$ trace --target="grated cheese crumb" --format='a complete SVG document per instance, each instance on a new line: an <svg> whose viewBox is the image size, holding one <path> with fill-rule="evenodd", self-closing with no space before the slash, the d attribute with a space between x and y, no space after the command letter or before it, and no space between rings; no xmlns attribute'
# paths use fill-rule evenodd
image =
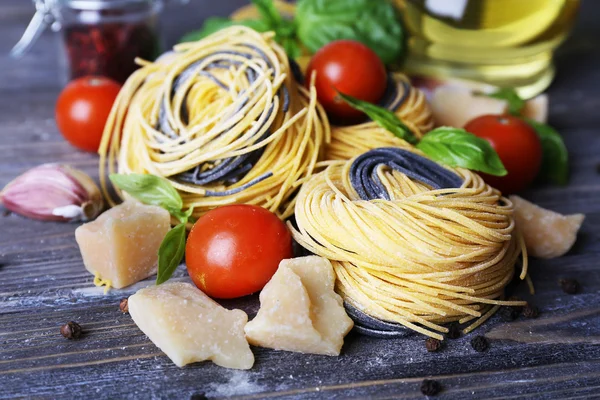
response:
<svg viewBox="0 0 600 400"><path fill-rule="evenodd" d="M95 286L100 287L104 286L104 294L107 294L112 287L112 281L107 279L107 280L102 279L99 273L95 271L94 276L94 280L93 282Z"/></svg>

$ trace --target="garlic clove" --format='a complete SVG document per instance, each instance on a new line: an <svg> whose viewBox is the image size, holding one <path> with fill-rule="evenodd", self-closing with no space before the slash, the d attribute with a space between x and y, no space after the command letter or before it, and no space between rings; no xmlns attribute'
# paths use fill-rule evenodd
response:
<svg viewBox="0 0 600 400"><path fill-rule="evenodd" d="M87 221L95 218L101 211L104 205L101 193L94 181L85 173L72 167L56 164L44 164L29 170L12 181L0 192L0 201L6 209L18 214L34 219L50 221Z"/></svg>

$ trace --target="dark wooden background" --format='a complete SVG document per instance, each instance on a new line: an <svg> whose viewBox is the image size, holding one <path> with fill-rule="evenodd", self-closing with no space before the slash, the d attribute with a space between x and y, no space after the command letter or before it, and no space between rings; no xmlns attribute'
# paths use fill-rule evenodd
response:
<svg viewBox="0 0 600 400"><path fill-rule="evenodd" d="M561 259L533 262L531 273L538 293L530 299L543 310L540 319L503 323L496 317L477 332L491 339L490 351L476 354L468 345L472 335L450 342L441 353L426 353L421 336L392 340L376 339L350 334L340 358L255 349L256 363L251 371L227 370L206 362L177 369L118 308L119 301L147 283L104 295L92 285L92 277L84 270L73 232L77 225L29 221L16 215L0 216L0 398L170 398L185 398L203 391L208 397L244 396L248 398L422 398L419 388L422 378L433 376L445 387L439 398L454 399L564 398L579 399L600 398L600 184L597 166L600 160L600 1L584 0L576 29L557 57L558 76L550 91L550 121L564 136L571 156L572 174L569 187L538 187L525 196L540 204L564 213L582 212L588 215L575 248ZM76 151L60 138L53 119L53 106L61 85L54 36L46 33L28 55L17 62L6 56L12 44L17 41L34 9L27 0L0 0L0 187L29 168L45 162L65 162L97 176L97 156ZM164 28L171 43L186 31L200 25L204 17L214 14L226 15L246 1L193 0L186 8L169 7L164 14ZM68 341L60 336L58 327L71 319L81 323L86 333L80 341ZM560 277L574 277L584 284L582 294L571 296L562 293L557 282ZM255 313L256 299L252 298L226 303ZM177 279L186 279L184 268L180 268Z"/></svg>

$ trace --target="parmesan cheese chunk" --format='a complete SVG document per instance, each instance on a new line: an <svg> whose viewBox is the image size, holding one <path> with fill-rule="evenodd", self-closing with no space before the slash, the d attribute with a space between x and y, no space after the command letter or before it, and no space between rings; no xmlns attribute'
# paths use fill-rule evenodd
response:
<svg viewBox="0 0 600 400"><path fill-rule="evenodd" d="M466 123L475 118L483 115L490 114L498 115L506 112L508 105L506 101L488 97L473 94L470 89L463 87L459 87L447 85L443 85L436 88L433 93L430 104L435 122L439 126L463 127Z"/></svg>
<svg viewBox="0 0 600 400"><path fill-rule="evenodd" d="M517 196L509 196L514 205L514 213L516 222L518 227L523 234L528 253L533 256L546 259L558 257L563 255L572 247L575 242L578 230L586 217L582 214L575 214L566 216L540 207Z"/></svg>
<svg viewBox="0 0 600 400"><path fill-rule="evenodd" d="M172 282L142 289L128 299L129 313L136 324L150 339L158 347L179 367L195 362L210 360L221 367L240 369L250 369L254 362L254 356L244 335L244 327L248 319L246 313L240 310L227 310L214 301L192 284L180 282Z"/></svg>
<svg viewBox="0 0 600 400"><path fill-rule="evenodd" d="M282 350L329 355L339 355L343 344L343 337L353 328L353 322L346 314L341 297L334 292L335 275L329 260L316 256L282 260L276 273L263 289L260 295L260 308L256 317L246 325L245 331L249 342L254 345Z"/></svg>
<svg viewBox="0 0 600 400"><path fill-rule="evenodd" d="M83 259L84 265L89 272L110 283L115 288L125 287L144 279L156 273L156 267L158 256L158 250L163 239L170 228L170 216L169 212L160 207L147 205L131 200L123 203L105 212L94 221L84 224L76 229L75 234Z"/></svg>

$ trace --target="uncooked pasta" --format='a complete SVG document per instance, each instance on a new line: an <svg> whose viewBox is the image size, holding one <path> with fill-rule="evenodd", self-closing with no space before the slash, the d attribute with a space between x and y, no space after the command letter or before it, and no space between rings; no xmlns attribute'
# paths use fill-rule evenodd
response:
<svg viewBox="0 0 600 400"><path fill-rule="evenodd" d="M397 73L389 76L387 88L380 105L392 111L398 116L418 139L433 128L434 124L432 112L424 94L419 90L411 85L409 79L405 75ZM326 147L326 160L346 160L375 148L392 146L406 148L410 145L373 121L369 121L357 125L339 126L333 126L331 141Z"/></svg>
<svg viewBox="0 0 600 400"><path fill-rule="evenodd" d="M522 305L526 303L503 301L504 288L513 278L516 264L522 264L521 279L525 278L527 271L527 257L523 242L515 227L512 203L470 170L446 168L410 150L395 148L378 148L347 161L332 161L326 169L305 182L297 198L295 213L298 228L293 230L294 238L309 251L331 260L337 276L337 291L342 295L350 311L364 315L356 321L358 328L392 330L405 327L439 339L447 329L443 324L454 321L462 323L472 321L466 332L476 327L492 315L499 305Z"/></svg>
<svg viewBox="0 0 600 400"><path fill-rule="evenodd" d="M297 83L291 75L288 59L284 51L273 39L273 33L260 34L248 28L237 26L222 30L200 41L178 45L154 63L140 61L143 66L130 77L119 94L106 125L100 149L102 188L113 205L106 179L107 169L109 173L147 173L167 178L182 195L185 208L194 207L196 217L217 206L234 203L258 204L285 218L293 213L295 195L300 184L314 172L316 163L323 158L325 142L329 141L330 133L327 117L317 101L314 86L308 90Z"/></svg>

